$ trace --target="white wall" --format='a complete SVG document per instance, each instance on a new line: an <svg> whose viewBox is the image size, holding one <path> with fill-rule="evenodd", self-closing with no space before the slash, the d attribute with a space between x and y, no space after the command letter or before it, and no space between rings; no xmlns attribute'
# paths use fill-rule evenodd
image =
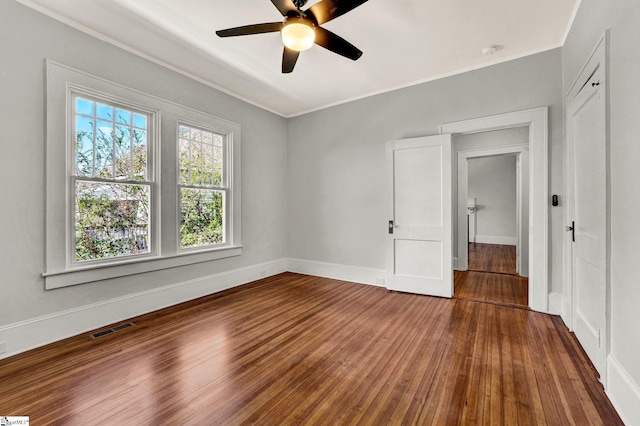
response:
<svg viewBox="0 0 640 426"><path fill-rule="evenodd" d="M2 204L0 211L1 242L0 252L0 342L3 326L75 309L159 288L286 257L286 207L287 185L286 120L206 86L82 33L12 1L1 1L0 6L0 134L0 197ZM242 256L45 292L42 276L44 260L44 58L51 59L138 90L238 123L242 126L242 233L244 248ZM14 342L9 340L7 351L12 352Z"/></svg>
<svg viewBox="0 0 640 426"><path fill-rule="evenodd" d="M506 244L515 245L517 240L516 206L517 202L516 191L516 155L511 155L498 156L468 159L468 198L476 198L477 208L476 215L478 243Z"/></svg>
<svg viewBox="0 0 640 426"><path fill-rule="evenodd" d="M640 225L637 218L640 207L640 144L640 50L637 45L640 38L640 3L636 0L583 0L563 49L563 71L564 93L568 91L596 44L607 28L611 29L610 50L610 137L611 141L610 164L611 225L610 318L611 353L608 365L609 370L608 389L614 403L626 418L628 424L640 425L640 300L640 289L637 264L640 257Z"/></svg>

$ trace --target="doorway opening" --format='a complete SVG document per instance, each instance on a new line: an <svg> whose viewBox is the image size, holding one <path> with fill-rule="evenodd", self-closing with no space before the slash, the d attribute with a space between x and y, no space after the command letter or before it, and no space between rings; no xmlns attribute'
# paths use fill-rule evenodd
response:
<svg viewBox="0 0 640 426"><path fill-rule="evenodd" d="M484 302L522 308L527 309L528 278L519 276L514 274L505 274L489 272L469 271L460 271L456 270L454 273L454 298L461 299Z"/></svg>
<svg viewBox="0 0 640 426"><path fill-rule="evenodd" d="M534 109L485 117L441 125L440 133L449 133L456 137L475 134L485 134L493 131L519 128L526 134L527 144L514 151L514 146L503 146L494 148L494 152L477 155L479 151L478 147L472 147L468 150L476 152L454 154L454 167L458 167L458 173L453 173L453 178L468 179L467 159L479 156L514 154L520 155L521 169L527 167L530 178L528 184L523 186L529 193L520 192L523 201L528 201L528 205L522 207L522 212L528 212L528 226L521 226L518 233L518 242L520 262L518 272L524 276L489 273L496 281L525 280L528 275L528 284L526 288L526 306L539 312L548 312L549 293L548 278L548 107ZM468 271L468 237L464 226L465 233L459 232L454 237L454 244L465 249L454 251L455 275L459 281L462 277L488 281L488 276L474 276L488 273ZM459 194L453 199L456 203L454 221L458 223L466 223L468 194ZM454 226L454 235L458 226ZM460 210L459 204L465 208ZM524 258L529 262L521 262ZM453 191L458 187L454 184ZM466 160L461 162L460 157Z"/></svg>
<svg viewBox="0 0 640 426"><path fill-rule="evenodd" d="M507 150L503 147L497 150L514 152L492 155L496 148L479 149L472 151L459 151L459 170L458 189L459 197L458 206L459 210L458 221L459 244L463 244L463 240L466 234L468 270L528 275L528 196L528 168L520 166L523 159L528 162L527 128L500 130L481 135L485 140L498 139L515 140L522 143ZM479 142L476 134L466 137L467 141ZM458 250L465 250L462 245Z"/></svg>
<svg viewBox="0 0 640 426"><path fill-rule="evenodd" d="M520 127L457 137L454 141L454 149L457 153L458 161L457 197L458 201L458 269L464 269L465 273L457 273L454 282L454 296L458 298L478 300L524 307L528 306L528 188L529 182L528 167L522 167L523 162L528 165L528 127Z"/></svg>

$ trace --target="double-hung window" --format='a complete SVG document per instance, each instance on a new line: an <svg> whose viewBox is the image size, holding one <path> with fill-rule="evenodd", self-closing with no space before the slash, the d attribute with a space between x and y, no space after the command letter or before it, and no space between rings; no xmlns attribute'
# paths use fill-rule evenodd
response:
<svg viewBox="0 0 640 426"><path fill-rule="evenodd" d="M152 197L154 186L153 171L148 160L153 154L149 140L149 123L155 116L126 106L95 99L81 94L74 94L72 98L74 131L70 143L73 153L74 170L71 176L72 202L70 216L73 221L72 243L73 251L72 262L77 263L148 254L156 251L152 230Z"/></svg>
<svg viewBox="0 0 640 426"><path fill-rule="evenodd" d="M179 124L178 128L179 148L178 164L179 168L178 184L180 204L180 234L179 245L180 249L187 249L208 246L216 246L225 245L227 241L227 228L228 224L225 218L226 202L229 193L226 160L226 137L213 131L185 124Z"/></svg>
<svg viewBox="0 0 640 426"><path fill-rule="evenodd" d="M240 126L236 124L184 106L99 78L47 59L46 133L46 211L45 288L52 289L214 260L241 254L240 212Z"/></svg>

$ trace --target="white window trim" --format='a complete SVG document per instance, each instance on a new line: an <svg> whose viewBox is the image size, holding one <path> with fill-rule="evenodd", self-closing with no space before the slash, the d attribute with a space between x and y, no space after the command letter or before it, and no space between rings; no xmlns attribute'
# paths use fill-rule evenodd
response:
<svg viewBox="0 0 640 426"><path fill-rule="evenodd" d="M240 222L241 218L240 151L241 129L239 125L181 105L106 80L47 59L45 63L46 69L46 104L45 243L45 289L52 289L181 266L241 255L242 251ZM84 93L93 93L102 98L112 97L117 102L145 111L152 111L157 114L156 127L153 131L159 141L152 159L155 177L152 201L157 223L152 225L156 252L145 255L117 258L112 261L93 264L69 263L70 248L68 204L70 187L70 169L73 164L69 147L69 121L72 114L66 98L71 90L78 90ZM177 161L177 127L179 122L201 123L206 127L227 135L228 155L232 162L231 172L229 176L230 205L228 246L201 247L197 250L178 250L178 228Z"/></svg>

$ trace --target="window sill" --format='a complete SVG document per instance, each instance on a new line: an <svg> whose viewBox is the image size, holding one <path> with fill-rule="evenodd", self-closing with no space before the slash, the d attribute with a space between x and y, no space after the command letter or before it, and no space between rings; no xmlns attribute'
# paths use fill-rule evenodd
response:
<svg viewBox="0 0 640 426"><path fill-rule="evenodd" d="M48 290L82 284L103 280L121 277L177 267L242 255L242 246L233 246L202 251L197 251L169 256L148 258L113 264L95 266L41 274L45 279L45 289Z"/></svg>

